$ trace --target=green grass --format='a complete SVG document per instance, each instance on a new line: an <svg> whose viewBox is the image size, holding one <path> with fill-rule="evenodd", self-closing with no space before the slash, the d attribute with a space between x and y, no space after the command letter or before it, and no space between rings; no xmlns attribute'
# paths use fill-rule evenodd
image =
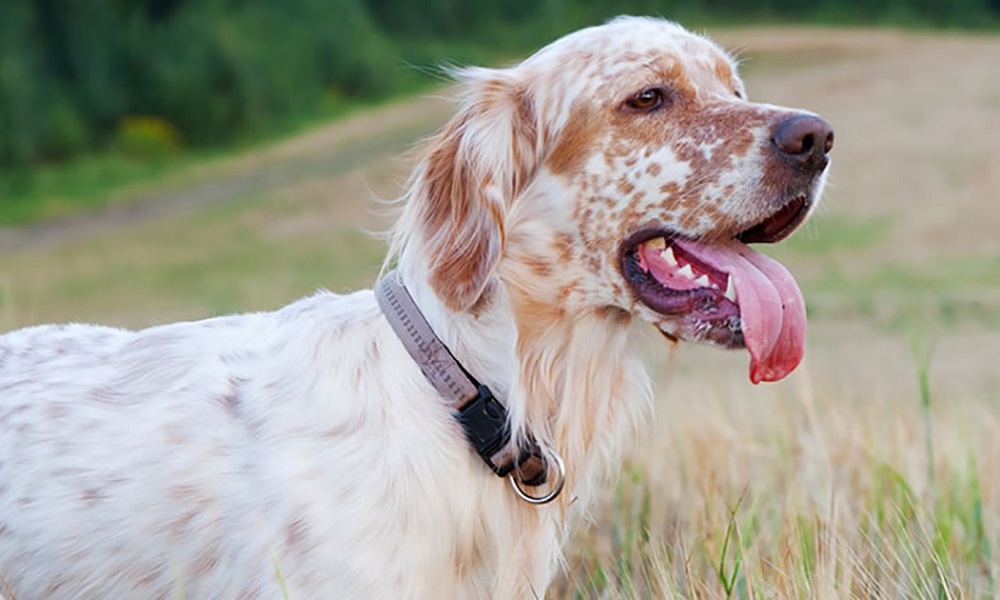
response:
<svg viewBox="0 0 1000 600"><path fill-rule="evenodd" d="M950 256L913 261L904 256L895 261L871 258L884 255L892 224L889 218L861 219L821 215L778 246L766 248L768 253L791 266L793 271L802 270L798 280L806 298L810 317L829 318L861 316L897 331L903 331L913 320L924 319L945 326L974 324L1000 329L1000 305L997 291L1000 287L1000 255Z"/></svg>
<svg viewBox="0 0 1000 600"><path fill-rule="evenodd" d="M0 308L23 320L32 307L58 319L99 319L98 314L116 313L127 322L149 323L138 314L131 320L135 306L143 306L141 314L154 314L157 307L173 307L169 312L176 317L270 309L329 285L338 293L368 285L380 266L385 245L371 235L331 223L330 230L321 229L306 235L269 235L262 230L262 222L273 222L287 215L288 210L268 196L254 196L200 212L194 216L136 231L126 231L88 245L85 254L74 248L56 250L50 259L58 265L50 283L33 288L11 285ZM13 278L31 277L31 265L25 265L28 270L15 272Z"/></svg>
<svg viewBox="0 0 1000 600"><path fill-rule="evenodd" d="M14 226L61 217L77 212L102 207L137 191L159 183L168 175L204 160L205 156L193 154L160 159L154 162L134 160L112 153L73 160L64 164L39 166L28 171L0 174L0 227Z"/></svg>
<svg viewBox="0 0 1000 600"><path fill-rule="evenodd" d="M810 258L845 252L861 254L869 252L883 242L890 232L891 220L887 218L861 219L854 219L838 215L817 215L800 230L774 248L774 255L779 257Z"/></svg>
<svg viewBox="0 0 1000 600"><path fill-rule="evenodd" d="M959 260L952 258L941 258L919 264L873 264L848 271L837 265L829 265L818 275L804 278L801 282L811 316L825 318L849 315L861 315L899 332L916 320L929 320L942 326L975 325L996 329L1000 327L1000 306L997 302L997 290L1000 283L1000 257L964 257Z"/></svg>
<svg viewBox="0 0 1000 600"><path fill-rule="evenodd" d="M0 171L0 227L18 226L72 215L130 201L144 194L170 188L202 178L201 172L206 166L239 156L313 128L319 125L412 93L429 85L425 80L422 88L414 85L400 89L397 95L374 102L339 102L311 115L294 115L264 130L215 147L183 149L178 152L149 158L129 157L113 148L63 162L7 172Z"/></svg>

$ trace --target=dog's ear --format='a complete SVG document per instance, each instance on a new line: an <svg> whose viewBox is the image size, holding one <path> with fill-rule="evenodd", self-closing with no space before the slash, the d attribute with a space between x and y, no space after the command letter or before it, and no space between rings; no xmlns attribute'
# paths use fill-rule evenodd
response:
<svg viewBox="0 0 1000 600"><path fill-rule="evenodd" d="M453 311L463 311L474 305L483 293L501 258L505 243L505 219L512 202L521 192L533 174L536 162L537 130L533 108L525 88L517 84L508 70L470 69L457 73L460 83L459 110L441 133L431 140L412 200L419 203L417 225L429 271L429 282L438 297Z"/></svg>

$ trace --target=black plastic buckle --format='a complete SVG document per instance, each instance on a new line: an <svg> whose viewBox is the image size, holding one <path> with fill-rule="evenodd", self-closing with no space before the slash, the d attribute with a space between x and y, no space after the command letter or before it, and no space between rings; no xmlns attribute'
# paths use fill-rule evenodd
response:
<svg viewBox="0 0 1000 600"><path fill-rule="evenodd" d="M467 437L482 458L498 476L504 477L513 470L515 464L497 465L492 462L492 457L509 443L511 435L506 409L493 395L490 389L484 385L478 385L478 396L455 414L456 418L461 424Z"/></svg>

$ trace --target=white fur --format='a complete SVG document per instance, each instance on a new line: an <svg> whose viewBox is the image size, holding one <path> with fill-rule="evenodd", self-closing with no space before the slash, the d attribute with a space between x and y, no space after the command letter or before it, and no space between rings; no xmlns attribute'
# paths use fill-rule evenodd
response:
<svg viewBox="0 0 1000 600"><path fill-rule="evenodd" d="M430 144L410 183L390 254L430 323L468 369L489 385L508 406L513 427L561 453L568 467L567 489L556 504L527 506L478 459L443 402L383 319L369 290L343 296L323 292L275 311L160 326L136 332L84 325L40 326L0 336L0 575L19 600L38 598L392 598L541 598L555 574L573 519L589 505L600 476L652 395L633 337L638 315L669 331L659 315L648 316L625 291L614 263L623 233L651 222L670 225L681 232L747 225L770 209L755 206L752 191L738 189L734 200L723 199L707 184L694 208L612 193L619 175L639 164L628 180L639 191L696 176L669 147L686 140L684 131L668 130L649 152L615 132L618 105L657 75L653 62L682 63L697 100L713 110L779 111L732 97L739 80L719 81L710 65L730 60L711 43L663 20L623 19L567 36L513 69L464 71L457 117ZM714 156L724 182L760 181L760 149L744 157ZM572 129L597 128L575 148L559 147ZM684 216L712 203L718 223ZM582 153L571 173L557 156L573 157ZM647 176L641 169L659 160L663 169ZM641 221L628 211L640 206Z"/></svg>

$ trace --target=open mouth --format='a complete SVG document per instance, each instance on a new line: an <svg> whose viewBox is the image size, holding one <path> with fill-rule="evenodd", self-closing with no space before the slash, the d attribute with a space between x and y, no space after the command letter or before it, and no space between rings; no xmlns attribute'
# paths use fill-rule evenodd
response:
<svg viewBox="0 0 1000 600"><path fill-rule="evenodd" d="M783 265L749 247L748 242L773 243L789 235L805 218L809 208L805 197L796 197L773 215L728 240L709 243L686 239L668 230L645 230L631 236L623 245L621 269L636 298L650 309L665 317L670 326L666 333L686 340L707 342L727 348L747 348L751 356L750 378L753 383L781 380L797 367L804 352L805 308L801 293L792 276Z"/></svg>

